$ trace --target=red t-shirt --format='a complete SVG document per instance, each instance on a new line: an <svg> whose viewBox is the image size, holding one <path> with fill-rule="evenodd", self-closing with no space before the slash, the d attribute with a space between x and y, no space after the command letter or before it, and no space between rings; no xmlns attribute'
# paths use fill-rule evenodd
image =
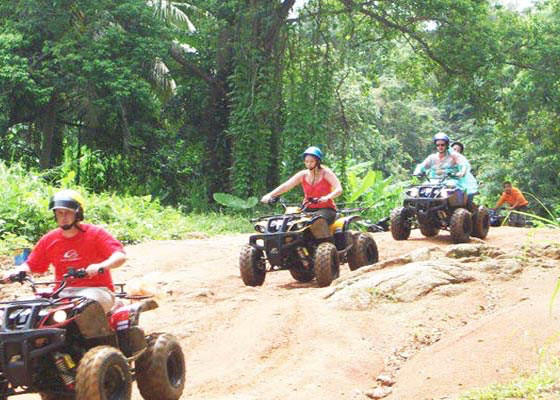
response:
<svg viewBox="0 0 560 400"><path fill-rule="evenodd" d="M85 268L92 264L104 261L116 251L124 251L122 244L101 227L89 224L80 224L81 231L71 238L65 238L62 234L63 230L59 228L53 230L43 236L34 248L26 262L33 273L45 273L51 264L55 266L55 280L60 280L68 268ZM105 270L103 274L98 274L92 277L80 279L73 279L68 281L68 287L106 287L115 290L109 270Z"/></svg>
<svg viewBox="0 0 560 400"><path fill-rule="evenodd" d="M317 198L328 195L332 191L332 187L330 183L325 178L323 173L322 177L319 181L312 185L307 182L305 175L302 178L301 182L304 194L306 200L312 198ZM307 207L308 209L329 208L336 209L335 203L331 198L327 202L313 203L308 204Z"/></svg>

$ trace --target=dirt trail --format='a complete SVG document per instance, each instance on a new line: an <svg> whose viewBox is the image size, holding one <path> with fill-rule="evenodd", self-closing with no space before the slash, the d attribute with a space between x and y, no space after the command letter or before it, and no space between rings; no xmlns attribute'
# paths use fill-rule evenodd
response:
<svg viewBox="0 0 560 400"><path fill-rule="evenodd" d="M381 302L369 311L346 311L335 308L323 298L329 289L295 282L287 271L268 274L262 288L244 287L238 272L238 257L241 246L247 242L247 234L198 240L152 242L126 247L131 261L115 272L115 282L129 281L157 270L163 296L158 310L144 314L140 323L149 331L169 331L181 340L187 361L187 383L183 399L223 400L282 399L366 399L365 393L375 386L375 378L382 373L392 374L396 382L389 399L435 399L457 394L464 389L510 378L537 366L538 350L546 343L552 351L556 348L553 336L560 328L557 311L550 316L547 309L559 269L530 268L511 281L476 282L460 285L465 289L452 296L431 294L419 301L411 303ZM529 230L504 227L492 228L485 243L507 250L530 241L560 241L559 230ZM404 254L421 247L451 245L447 232L428 240L414 231L410 240L395 242L388 233L374 234L382 260ZM342 277L350 273L345 265L341 271ZM39 396L22 396L21 399L37 399ZM142 399L135 390L134 399Z"/></svg>

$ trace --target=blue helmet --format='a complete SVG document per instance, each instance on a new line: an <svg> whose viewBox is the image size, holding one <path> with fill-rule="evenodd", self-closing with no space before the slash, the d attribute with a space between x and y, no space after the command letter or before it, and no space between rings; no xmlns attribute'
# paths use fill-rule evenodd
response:
<svg viewBox="0 0 560 400"><path fill-rule="evenodd" d="M306 155L311 155L315 157L320 161L321 161L323 155L321 150L318 147L312 146L310 147L309 147L304 151L303 155L304 159Z"/></svg>
<svg viewBox="0 0 560 400"><path fill-rule="evenodd" d="M448 135L442 132L439 132L433 136L433 142L436 143L436 141L440 140L445 141L449 146L450 140L448 136Z"/></svg>

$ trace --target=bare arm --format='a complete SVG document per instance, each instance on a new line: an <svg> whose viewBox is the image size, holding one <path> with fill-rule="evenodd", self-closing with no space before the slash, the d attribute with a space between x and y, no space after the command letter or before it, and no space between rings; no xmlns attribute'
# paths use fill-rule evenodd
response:
<svg viewBox="0 0 560 400"><path fill-rule="evenodd" d="M265 203L269 202L271 198L279 196L284 193L290 190L301 183L301 180L306 171L302 170L294 175L288 180L271 191L262 197L261 202Z"/></svg>
<svg viewBox="0 0 560 400"><path fill-rule="evenodd" d="M102 268L107 270L117 268L123 265L127 261L127 257L125 253L121 251L116 251L105 260L99 263L91 264L85 269L89 276L96 275L99 271Z"/></svg>
<svg viewBox="0 0 560 400"><path fill-rule="evenodd" d="M431 156L428 156L423 162L417 165L413 173L415 175L417 175L428 170L431 166Z"/></svg>

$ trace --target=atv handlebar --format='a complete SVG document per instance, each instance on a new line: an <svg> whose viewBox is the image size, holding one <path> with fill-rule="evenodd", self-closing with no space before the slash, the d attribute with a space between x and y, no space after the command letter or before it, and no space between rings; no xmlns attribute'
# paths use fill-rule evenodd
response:
<svg viewBox="0 0 560 400"><path fill-rule="evenodd" d="M30 279L28 276L26 271L20 271L11 275L7 278L2 280L1 282L4 283L15 283L17 282L22 283L27 280Z"/></svg>
<svg viewBox="0 0 560 400"><path fill-rule="evenodd" d="M75 269L77 268L68 268L67 272L63 275L64 280L65 279L82 279L87 277L88 275L85 268ZM103 274L104 272L104 268L99 268L98 270L98 274Z"/></svg>
<svg viewBox="0 0 560 400"><path fill-rule="evenodd" d="M48 285L57 284L59 285L57 289L53 291L50 297L54 298L58 297L59 293L67 286L68 280L75 279L82 279L87 277L88 275L85 268L68 268L67 272L63 275L63 279L60 281L36 282L30 277L26 271L20 271L11 275L6 279L1 281L1 283L13 283L18 282L22 284L25 282L29 283L34 293L37 293L37 285ZM98 274L103 274L106 270L103 268L99 268Z"/></svg>

